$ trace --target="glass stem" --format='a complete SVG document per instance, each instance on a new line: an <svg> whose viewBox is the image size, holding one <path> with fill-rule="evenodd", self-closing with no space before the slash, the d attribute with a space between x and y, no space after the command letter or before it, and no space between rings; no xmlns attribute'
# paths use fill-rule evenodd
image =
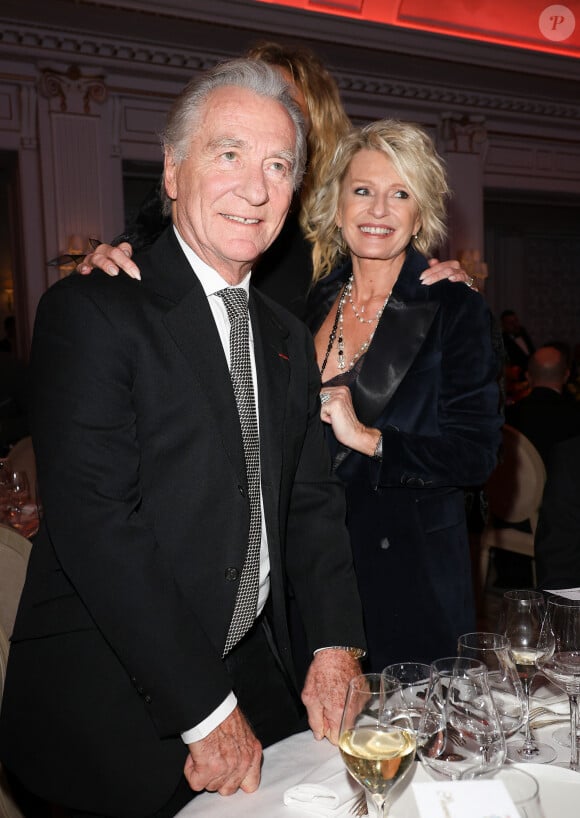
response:
<svg viewBox="0 0 580 818"><path fill-rule="evenodd" d="M522 680L522 685L526 698L526 709L527 713L526 717L524 741L521 751L522 755L529 756L533 756L537 751L534 738L532 732L530 722L530 703L531 677Z"/></svg>
<svg viewBox="0 0 580 818"><path fill-rule="evenodd" d="M371 798L376 808L377 818L387 818L388 812L387 800L384 796L378 795L371 795Z"/></svg>
<svg viewBox="0 0 580 818"><path fill-rule="evenodd" d="M578 770L578 738L577 734L578 724L578 699L576 694L569 695L570 713L570 744L571 748L570 767L573 770Z"/></svg>

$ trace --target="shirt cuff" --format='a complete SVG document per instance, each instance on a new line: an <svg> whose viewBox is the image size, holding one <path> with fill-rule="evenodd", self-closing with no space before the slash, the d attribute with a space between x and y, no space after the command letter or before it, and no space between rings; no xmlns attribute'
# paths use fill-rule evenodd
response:
<svg viewBox="0 0 580 818"><path fill-rule="evenodd" d="M221 704L201 722L192 728L181 734L181 738L185 744L193 743L201 740L205 738L231 714L237 705L237 698L232 691Z"/></svg>

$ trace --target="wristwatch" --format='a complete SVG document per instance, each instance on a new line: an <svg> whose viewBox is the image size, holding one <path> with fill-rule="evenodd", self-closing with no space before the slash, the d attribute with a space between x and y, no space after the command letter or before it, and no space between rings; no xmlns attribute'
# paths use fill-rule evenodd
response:
<svg viewBox="0 0 580 818"><path fill-rule="evenodd" d="M374 451L372 455L372 459L377 460L382 460L383 454L383 437L381 432Z"/></svg>
<svg viewBox="0 0 580 818"><path fill-rule="evenodd" d="M327 647L320 648L314 651L315 655L320 652L326 650L340 650L346 652L350 655L355 659L363 659L366 655L365 649L348 646L325 646Z"/></svg>

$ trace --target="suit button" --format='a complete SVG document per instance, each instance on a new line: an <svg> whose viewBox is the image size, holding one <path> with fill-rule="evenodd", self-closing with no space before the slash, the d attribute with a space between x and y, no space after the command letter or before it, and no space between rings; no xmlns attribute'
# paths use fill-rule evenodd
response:
<svg viewBox="0 0 580 818"><path fill-rule="evenodd" d="M237 580L239 576L239 572L237 568L233 567L228 567L225 571L225 577L226 581L232 582Z"/></svg>
<svg viewBox="0 0 580 818"><path fill-rule="evenodd" d="M241 496L245 498L246 494L244 487L242 485L238 485L238 490Z"/></svg>
<svg viewBox="0 0 580 818"><path fill-rule="evenodd" d="M144 698L145 703L150 704L152 703L152 699L150 695L146 695Z"/></svg>
<svg viewBox="0 0 580 818"><path fill-rule="evenodd" d="M139 695L143 695L144 691L144 690L142 686L138 686L137 689L137 691Z"/></svg>
<svg viewBox="0 0 580 818"><path fill-rule="evenodd" d="M424 487L424 481L420 478L408 478L406 481L406 486L410 488L420 488Z"/></svg>

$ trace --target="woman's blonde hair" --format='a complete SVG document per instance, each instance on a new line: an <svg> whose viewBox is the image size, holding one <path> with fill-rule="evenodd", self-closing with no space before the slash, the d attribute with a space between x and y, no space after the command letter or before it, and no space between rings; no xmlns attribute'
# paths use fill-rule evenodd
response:
<svg viewBox="0 0 580 818"><path fill-rule="evenodd" d="M417 235L412 238L411 243L420 253L429 254L446 236L446 202L449 192L443 161L436 151L433 141L425 131L416 124L385 119L354 130L341 140L328 168L325 182L315 194L309 213L305 232L313 247L313 283L328 275L341 256L346 256L349 251L337 226L336 219L342 182L354 156L362 150L379 151L389 158L417 204L421 226Z"/></svg>
<svg viewBox="0 0 580 818"><path fill-rule="evenodd" d="M300 224L305 231L308 222L308 214L314 203L316 194L328 176L328 168L340 139L350 132L352 126L342 104L338 87L335 81L316 54L305 47L285 45L271 42L263 42L257 44L247 52L247 56L287 70L304 97L310 120L310 129L307 135L307 163L300 193Z"/></svg>

